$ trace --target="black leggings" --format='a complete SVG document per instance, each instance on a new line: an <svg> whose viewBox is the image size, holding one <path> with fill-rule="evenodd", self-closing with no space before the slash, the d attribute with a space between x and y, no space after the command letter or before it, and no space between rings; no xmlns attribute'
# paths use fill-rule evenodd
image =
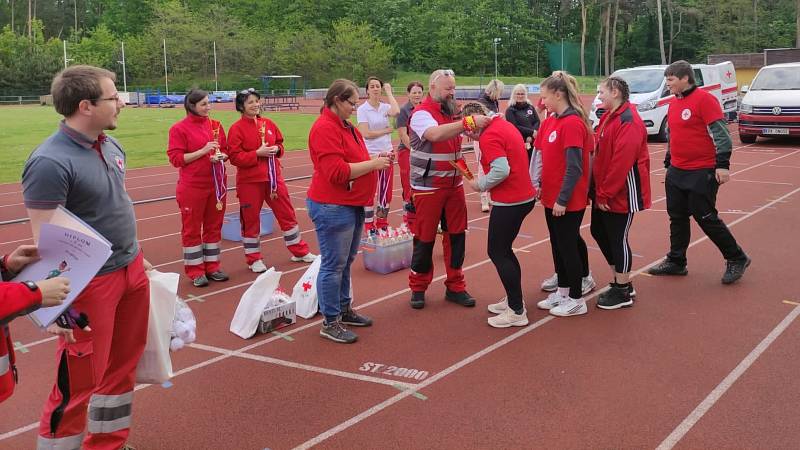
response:
<svg viewBox="0 0 800 450"><path fill-rule="evenodd" d="M617 273L630 273L632 265L632 254L628 239L628 233L635 213L631 212L625 214L603 211L597 208L592 208L591 233L609 265L614 266Z"/></svg>
<svg viewBox="0 0 800 450"><path fill-rule="evenodd" d="M512 248L513 242L517 236L525 218L534 208L535 200L526 203L512 206L494 206L491 211L489 219L487 250L488 255L495 266L505 290L509 307L520 315L524 310L521 283L521 268Z"/></svg>
<svg viewBox="0 0 800 450"><path fill-rule="evenodd" d="M587 264L583 262L588 260L588 252L585 243L580 235L580 227L586 210L574 211L567 211L563 216L557 217L553 216L553 210L545 207L545 216L550 238L558 280L559 288L569 288L569 297L576 299L582 298L582 277Z"/></svg>

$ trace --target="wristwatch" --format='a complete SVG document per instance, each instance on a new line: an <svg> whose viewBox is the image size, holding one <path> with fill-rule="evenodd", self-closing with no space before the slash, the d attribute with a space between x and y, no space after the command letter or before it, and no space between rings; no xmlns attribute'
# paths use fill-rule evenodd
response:
<svg viewBox="0 0 800 450"><path fill-rule="evenodd" d="M35 292L39 290L39 288L37 284L32 281L28 280L22 282L30 291Z"/></svg>

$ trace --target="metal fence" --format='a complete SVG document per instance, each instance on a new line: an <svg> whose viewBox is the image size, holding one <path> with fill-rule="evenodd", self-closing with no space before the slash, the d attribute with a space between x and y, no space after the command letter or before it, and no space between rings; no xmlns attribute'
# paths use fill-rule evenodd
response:
<svg viewBox="0 0 800 450"><path fill-rule="evenodd" d="M0 105L16 105L39 104L40 102L40 96L29 96L0 96Z"/></svg>

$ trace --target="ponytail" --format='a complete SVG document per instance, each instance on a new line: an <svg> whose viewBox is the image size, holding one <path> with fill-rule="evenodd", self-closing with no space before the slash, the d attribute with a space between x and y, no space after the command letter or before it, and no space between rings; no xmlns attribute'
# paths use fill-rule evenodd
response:
<svg viewBox="0 0 800 450"><path fill-rule="evenodd" d="M577 82L575 78L564 71L555 71L541 83L541 88L545 88L549 90L562 92L565 96L570 107L574 109L580 117L590 134L592 130L589 123L588 114L580 100L579 95L579 91Z"/></svg>

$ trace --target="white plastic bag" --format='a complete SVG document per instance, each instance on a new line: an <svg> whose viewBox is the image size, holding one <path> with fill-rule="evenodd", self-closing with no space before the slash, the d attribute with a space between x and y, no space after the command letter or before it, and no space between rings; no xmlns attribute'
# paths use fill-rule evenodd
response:
<svg viewBox="0 0 800 450"><path fill-rule="evenodd" d="M186 345L193 343L196 339L196 320L191 310L187 304L179 298L176 305L175 316L172 325L170 346L170 350L174 352L180 350Z"/></svg>
<svg viewBox="0 0 800 450"><path fill-rule="evenodd" d="M259 276L243 295L238 305L230 326L230 331L239 336L245 339L252 337L256 332L261 315L269 302L275 290L279 285L280 278L282 273L275 271L274 266Z"/></svg>
<svg viewBox="0 0 800 450"><path fill-rule="evenodd" d="M162 273L155 270L146 272L150 281L150 304L147 341L145 349L136 369L136 383L160 384L167 381L173 376L170 354L170 346L171 334L177 299L179 273Z"/></svg>
<svg viewBox="0 0 800 450"><path fill-rule="evenodd" d="M318 256L308 268L295 285L293 289L291 298L295 301L297 315L306 319L309 319L317 313L318 308L316 284L321 264L322 257Z"/></svg>

